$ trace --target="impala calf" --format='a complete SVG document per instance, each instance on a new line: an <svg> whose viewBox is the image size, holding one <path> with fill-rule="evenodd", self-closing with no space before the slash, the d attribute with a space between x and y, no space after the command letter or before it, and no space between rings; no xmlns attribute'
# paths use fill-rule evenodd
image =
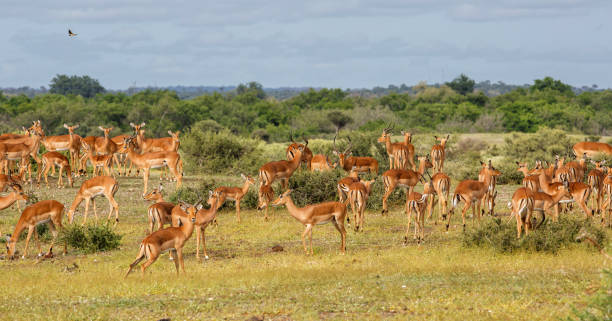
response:
<svg viewBox="0 0 612 321"><path fill-rule="evenodd" d="M48 177L48 171L58 165L59 169L58 188L63 187L62 177L62 173L65 172L68 179L69 186L73 188L72 171L69 162L68 158L60 153L54 151L50 151L42 155L42 169L38 170L37 184L40 184L41 175L44 175L44 179L47 186L49 188Z"/></svg>
<svg viewBox="0 0 612 321"><path fill-rule="evenodd" d="M346 215L346 205L340 202L327 202L309 205L302 208L299 208L295 205L290 196L291 190L288 190L279 196L276 200L272 202L271 206L278 206L285 205L291 216L292 216L306 227L302 235L302 241L305 253L308 255L305 238L308 234L310 245L310 255L314 254L312 244L312 229L315 225L327 223L331 221L341 236L341 245L340 249L342 254L345 254L346 231L344 227L344 222Z"/></svg>
<svg viewBox="0 0 612 321"><path fill-rule="evenodd" d="M169 227L154 232L145 238L141 243L138 255L134 262L130 265L129 269L125 275L126 278L132 270L145 258L148 260L141 266L141 271L143 275L147 267L154 263L161 253L170 250L174 260L177 276L179 273L179 263L183 273L185 273L183 257L182 251L185 244L192 234L196 220L196 212L203 207L199 203L195 205L183 204L179 207L186 213L186 217L179 218L182 224L180 227Z"/></svg>
<svg viewBox="0 0 612 321"><path fill-rule="evenodd" d="M372 189L372 184L376 181L374 180L365 181L361 181L355 182L348 186L348 190L346 191L348 194L349 203L351 206L354 218L355 223L355 231L363 230L364 222L364 215L367 202Z"/></svg>
<svg viewBox="0 0 612 321"><path fill-rule="evenodd" d="M416 192L407 193L406 204L406 213L408 220L404 241L406 245L408 241L408 235L413 212L415 213L415 221L414 238L419 243L424 240L424 234L425 212L428 201L427 200L428 198L434 191L431 181L425 183L423 194Z"/></svg>
<svg viewBox="0 0 612 321"><path fill-rule="evenodd" d="M7 243L7 255L9 259L13 259L15 254L15 247L21 233L27 228L28 232L26 240L24 252L22 258L26 258L30 237L34 234L40 256L42 253L38 237L38 233L34 233L37 225L46 223L53 236L49 250L45 257L52 257L52 249L58 234L57 229L62 229L62 221L64 205L54 200L45 200L36 203L25 208L21 215L13 233ZM66 252L66 244L64 244L64 255Z"/></svg>
<svg viewBox="0 0 612 321"><path fill-rule="evenodd" d="M240 204L241 200L248 191L250 186L256 182L252 177L241 174L241 176L245 181L242 187L220 187L216 188L214 192L218 194L218 195L222 195L220 201L217 206L220 207L222 206L226 199L229 200L234 200L236 205L236 210L237 220L240 224L241 220L240 213Z"/></svg>
<svg viewBox="0 0 612 321"><path fill-rule="evenodd" d="M109 220L114 210L115 214L115 226L119 220L119 204L115 201L114 196L119 187L118 182L113 178L109 176L97 176L83 182L68 212L69 223L72 223L74 214L77 208L84 199L85 201L85 211L82 225L86 223L90 200L92 203L95 217L98 222L98 218L95 203L95 197L103 195L109 200L109 211L107 220Z"/></svg>

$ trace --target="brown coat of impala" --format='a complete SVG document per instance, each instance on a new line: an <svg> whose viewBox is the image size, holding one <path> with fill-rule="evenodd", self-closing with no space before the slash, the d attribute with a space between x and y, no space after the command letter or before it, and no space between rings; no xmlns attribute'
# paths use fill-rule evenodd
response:
<svg viewBox="0 0 612 321"><path fill-rule="evenodd" d="M403 187L408 188L407 195L413 192L413 190L416 185L420 181L424 182L423 176L427 169L433 166L428 157L423 156L417 157L419 164L419 169L417 172L410 170L389 170L382 174L385 192L382 198L382 214L386 214L388 211L387 200L396 187Z"/></svg>
<svg viewBox="0 0 612 321"><path fill-rule="evenodd" d="M109 200L109 211L107 219L109 220L114 210L115 214L115 225L119 220L119 204L115 201L114 196L119 187L118 182L113 178L109 176L97 176L83 182L68 212L68 218L70 223L72 223L74 214L77 208L84 199L85 201L85 211L83 220L83 224L86 223L90 200L92 203L95 217L98 222L98 218L95 203L95 197L103 195Z"/></svg>
<svg viewBox="0 0 612 321"><path fill-rule="evenodd" d="M269 185L265 185L261 184L259 189L258 192L258 204L257 209L261 211L265 209L265 221L268 221L268 210L271 203L274 199L275 195L273 188Z"/></svg>
<svg viewBox="0 0 612 321"><path fill-rule="evenodd" d="M337 137L337 133L333 141L333 145L334 149L333 154L339 157L339 166L343 169L348 172L352 171L363 172L369 172L378 175L378 161L371 157L361 157L351 156L352 152L350 152L351 146L352 148L352 143L349 137L346 138L349 140L349 146L341 153L337 150L335 142Z"/></svg>
<svg viewBox="0 0 612 321"><path fill-rule="evenodd" d="M28 176L31 180L30 156L35 160L37 164L41 163L38 153L41 138L40 133L34 130L31 130L30 135L23 143L13 143L7 142L3 144L5 146L4 155L6 155L6 159L12 161L20 161L25 165L27 166Z"/></svg>
<svg viewBox="0 0 612 321"><path fill-rule="evenodd" d="M312 166L313 154L311 150L307 147L308 141L304 137L305 145L294 141L292 134L290 134L290 139L292 143L288 146L286 150L286 154L287 160L291 161L296 153L296 152L300 147L302 148L301 159L301 163L305 164L308 170L312 170Z"/></svg>
<svg viewBox="0 0 612 321"><path fill-rule="evenodd" d="M138 255L134 262L130 265L129 269L125 275L126 278L132 270L144 259L148 259L145 263L141 265L141 271L143 275L147 267L154 263L161 253L170 250L172 256L174 260L177 276L179 273L179 264L184 274L185 273L183 257L183 247L191 236L193 232L196 220L196 213L202 206L198 204L194 205L185 204L181 204L180 207L186 213L186 217L179 217L182 224L180 227L170 227L159 230L152 233L144 239L141 243Z"/></svg>
<svg viewBox="0 0 612 321"><path fill-rule="evenodd" d="M348 188L352 183L361 181L358 175L358 173L354 168L349 172L349 176L347 176L341 179L337 182L337 188L339 200L346 205L348 201L348 196L347 192Z"/></svg>
<svg viewBox="0 0 612 321"><path fill-rule="evenodd" d="M602 208L603 209L602 218L602 224L606 225L605 224L605 218L607 217L608 222L607 226L609 227L612 226L612 220L611 222L612 214L612 171L608 168L608 173L603 182L603 186L604 192L607 196L606 202L604 204ZM607 216L606 214L607 211Z"/></svg>
<svg viewBox="0 0 612 321"><path fill-rule="evenodd" d="M481 205L484 212L490 214L488 215L495 216L494 212L496 191L495 192L497 178L501 173L499 174L493 174L489 182L489 188L481 202ZM485 176L488 171L487 164L481 161L481 170L479 173L478 180L483 182Z"/></svg>
<svg viewBox="0 0 612 321"><path fill-rule="evenodd" d="M354 217L355 231L363 230L364 222L364 216L367 203L369 197L372 190L372 185L376 179L368 181L361 181L355 182L349 185L347 191L349 203L352 209L353 215Z"/></svg>
<svg viewBox="0 0 612 321"><path fill-rule="evenodd" d="M173 132L169 130L168 133L171 137L153 138L145 138L145 131L143 128L145 125L145 121L139 125L132 123L129 124L134 130L136 138L136 145L137 149L140 154L154 152L178 152L180 145L180 141L179 137L180 131ZM162 166L162 173L159 179L162 179L166 174L165 168ZM179 161L178 171L182 172L182 161ZM131 173L132 166L130 165L129 173Z"/></svg>
<svg viewBox="0 0 612 321"><path fill-rule="evenodd" d="M252 177L241 174L241 178L245 181L244 182L242 187L219 187L214 190L214 192L221 196L217 206L221 207L226 200L233 200L235 201L237 221L240 223L241 222L240 211L240 204L241 200L244 196L248 192L250 185L255 184L255 181Z"/></svg>
<svg viewBox="0 0 612 321"><path fill-rule="evenodd" d="M26 201L29 199L27 195L22 191L13 191L8 194L9 195L1 196L0 197L0 210L3 210L11 206L16 202L20 201L21 200Z"/></svg>
<svg viewBox="0 0 612 321"><path fill-rule="evenodd" d="M539 186L539 173L535 174L533 170L529 170L527 166L528 166L527 163L523 163L517 162L516 163L518 167L517 171L523 173L524 177L522 181L522 185L525 187L530 189L535 192L539 191L540 187Z"/></svg>
<svg viewBox="0 0 612 321"><path fill-rule="evenodd" d="M405 209L408 220L406 231L404 239L404 243L407 244L409 231L413 213L415 213L415 221L414 238L420 244L424 239L425 212L429 197L434 194L434 190L431 181L424 183L424 189L423 194L416 192L412 192L407 195Z"/></svg>
<svg viewBox="0 0 612 321"><path fill-rule="evenodd" d="M592 158L599 154L612 155L612 146L608 144L600 142L579 142L574 145L573 148L574 155L577 157L582 157L586 156Z"/></svg>
<svg viewBox="0 0 612 321"><path fill-rule="evenodd" d="M569 182L569 190L572 196L572 199L579 205L586 217L593 216L587 205L588 199L591 193L591 189L588 185L581 182ZM552 182L551 176L549 176L544 172L540 174L540 186L543 191L548 194L553 194L558 187L564 184L560 182Z"/></svg>
<svg viewBox="0 0 612 321"><path fill-rule="evenodd" d="M42 136L41 142L45 147L49 151L69 151L70 161L74 166L76 166L79 156L81 145L81 136L74 134L74 130L78 129L79 125L70 126L66 124L62 126L68 130L69 134L65 135L53 136ZM42 128L39 123L35 125L40 128L41 133L42 132ZM52 173L55 173L54 169Z"/></svg>
<svg viewBox="0 0 612 321"><path fill-rule="evenodd" d="M111 176L112 172L111 173L112 161L113 155L106 154L100 155L94 155L92 149L85 148L85 153L83 156L83 160L81 164L82 169L79 174L82 175L87 176L86 170L87 168L87 161L88 159L92 166L92 177L98 176L103 174L103 170L106 176Z"/></svg>
<svg viewBox="0 0 612 321"><path fill-rule="evenodd" d="M68 158L60 153L55 151L50 151L42 155L42 168L38 172L37 183L40 185L41 175L44 175L44 179L47 186L49 188L48 177L48 172L57 165L59 168L58 188L63 187L62 174L65 172L68 178L68 182L71 187L73 186L72 173L71 167Z"/></svg>
<svg viewBox="0 0 612 321"><path fill-rule="evenodd" d="M517 224L517 238L521 238L520 237L522 233L522 228L524 227L526 235L531 229L533 229L531 221L532 215L534 208L534 201L533 194L532 190L524 187L519 187L514 193L511 200L510 204L511 210L512 208L511 217L515 216Z"/></svg>
<svg viewBox="0 0 612 321"><path fill-rule="evenodd" d="M160 184L158 188L154 189L142 197L146 200L155 202L151 205L150 205L147 211L149 223L149 233L153 232L154 225L157 224L157 230L161 230L166 224L172 224L172 211L176 204L164 201L162 191L164 187Z"/></svg>
<svg viewBox="0 0 612 321"><path fill-rule="evenodd" d="M441 207L438 213L435 223L436 224L439 222L440 218L445 219L447 215L449 194L450 192L450 177L442 172L438 172L433 175L430 180L434 193L430 196L430 200L428 204L428 212L427 219L429 220L435 210L436 201L435 198L437 194L437 196Z"/></svg>
<svg viewBox="0 0 612 321"><path fill-rule="evenodd" d="M209 197L207 202L210 207L209 209L200 208L196 214L196 259L200 259L199 251L200 243L202 244L204 257L207 261L209 258L206 248L206 243L205 234L206 228L216 219L219 201L223 197L222 193L209 191Z"/></svg>
<svg viewBox="0 0 612 321"><path fill-rule="evenodd" d="M463 226L465 229L465 216L469 208L472 207L473 216L474 222L477 217L480 222L481 214L481 203L490 188L490 181L493 176L502 174L492 166L490 160L489 162L484 177L484 181L474 180L463 180L457 185L453 194L452 208L449 212L448 220L446 228L448 230L453 213L459 202L464 201L465 204L462 210L462 220Z"/></svg>
<svg viewBox="0 0 612 321"><path fill-rule="evenodd" d="M564 199L571 199L572 196L569 190L569 183L563 183L565 184L556 187L553 191L554 193L550 194L543 192L533 192L534 208L535 211L539 211L543 213L543 215L552 208L554 207L553 221L557 222L559 215L559 203ZM542 221L544 221L545 217L544 215Z"/></svg>
<svg viewBox="0 0 612 321"><path fill-rule="evenodd" d="M101 126L97 127L104 132L104 137L101 141L96 138L95 145L95 152L99 154L106 155L111 155L112 159L116 165L118 169L121 167L118 157L116 154L119 150L119 146L113 141L109 135L113 128L113 127L106 128ZM113 171L112 164L109 170L112 176Z"/></svg>
<svg viewBox="0 0 612 321"><path fill-rule="evenodd" d="M315 171L327 171L336 168L337 164L338 163L331 163L326 155L322 154L315 154L312 158L311 162L310 163L310 170L314 172Z"/></svg>
<svg viewBox="0 0 612 321"><path fill-rule="evenodd" d="M592 192L592 208L595 208L597 213L600 213L601 211L604 194L603 182L606 176L607 172L602 166L605 164L605 160L601 161L591 161L596 168L588 172L587 178L587 182Z"/></svg>
<svg viewBox="0 0 612 321"><path fill-rule="evenodd" d="M407 169L409 163L409 152L408 148L404 144L400 142L396 143L391 143L391 133L394 128L388 126L383 129L381 136L377 140L378 142L385 144L386 151L389 159L389 169Z"/></svg>
<svg viewBox="0 0 612 321"><path fill-rule="evenodd" d="M447 138L434 136L436 141L438 141L441 143L433 145L431 152L430 151L431 160L433 164L433 168L434 173L443 171L443 166L445 158L445 146L450 136L449 134L445 137Z"/></svg>
<svg viewBox="0 0 612 321"><path fill-rule="evenodd" d="M410 164L412 171L416 170L416 165L414 160L415 154L415 150L413 144L411 144L412 137L412 133L407 131L401 131L402 136L404 137L404 141L403 144L407 147L408 151L408 161Z"/></svg>
<svg viewBox="0 0 612 321"><path fill-rule="evenodd" d="M284 160L269 162L263 165L259 170L259 178L260 182L264 185L270 185L277 179L281 180L281 185L283 189L287 188L289 179L295 171L300 165L301 156L304 148L299 147L295 150L290 151L293 155L291 161Z"/></svg>
<svg viewBox="0 0 612 321"><path fill-rule="evenodd" d="M327 202L309 205L299 208L295 205L290 196L291 190L288 190L279 196L276 200L272 202L271 206L277 206L286 205L288 213L305 226L305 230L302 234L302 241L305 253L309 255L306 245L305 237L308 235L310 244L310 255L314 254L312 244L312 230L315 225L331 222L341 235L341 245L340 249L341 253L345 254L346 236L346 231L344 227L344 223L346 216L346 205L339 202Z"/></svg>
<svg viewBox="0 0 612 321"><path fill-rule="evenodd" d="M14 259L16 244L20 235L27 227L28 233L26 240L24 252L22 258L26 258L30 237L34 234L40 256L42 253L38 237L38 233L34 233L37 225L46 223L53 236L49 250L45 257L52 257L52 249L58 234L57 230L62 228L62 221L64 205L54 200L45 200L36 203L25 208L20 217L16 225L13 233L7 243L7 254L10 259ZM64 255L66 252L66 243L64 246Z"/></svg>
<svg viewBox="0 0 612 321"><path fill-rule="evenodd" d="M572 161L567 163L566 166L569 167L572 174L575 177L575 181L582 182L584 179L585 172L587 167L586 165L586 161L587 155L583 153L583 157L577 161Z"/></svg>

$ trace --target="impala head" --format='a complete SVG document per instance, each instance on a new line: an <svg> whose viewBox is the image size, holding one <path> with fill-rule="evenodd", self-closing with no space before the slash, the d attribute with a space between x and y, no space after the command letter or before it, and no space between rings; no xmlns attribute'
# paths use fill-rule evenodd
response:
<svg viewBox="0 0 612 321"><path fill-rule="evenodd" d="M141 128L145 127L146 123L144 122L143 122L139 125L137 125L131 122L130 125L134 130L134 134L136 135L140 134L141 130Z"/></svg>
<svg viewBox="0 0 612 321"><path fill-rule="evenodd" d="M64 128L68 129L69 134L73 134L75 129L79 128L79 124L77 124L73 126L68 126L65 122L63 125Z"/></svg>
<svg viewBox="0 0 612 321"><path fill-rule="evenodd" d="M433 163L431 162L429 154L425 155L427 156L416 156L419 163L419 164L423 164L426 172L428 168L433 168Z"/></svg>
<svg viewBox="0 0 612 321"><path fill-rule="evenodd" d="M173 132L169 130L168 133L172 138L173 141L179 143L177 142L181 142L180 141L179 137L180 131Z"/></svg>
<svg viewBox="0 0 612 321"><path fill-rule="evenodd" d="M447 135L445 138L443 137L434 136L435 140L440 142L440 145L445 146L446 142L449 140L450 136L451 135Z"/></svg>
<svg viewBox="0 0 612 321"><path fill-rule="evenodd" d="M103 131L104 132L104 136L107 137L108 137L110 132L112 131L113 127L109 127L107 128L100 126L99 125L99 129Z"/></svg>
<svg viewBox="0 0 612 321"><path fill-rule="evenodd" d="M246 183L247 181L249 185L255 184L255 179L248 175L242 174L241 173L241 178L245 180Z"/></svg>
<svg viewBox="0 0 612 321"><path fill-rule="evenodd" d="M291 132L290 133L290 140L292 143L287 147L286 152L286 156L288 160L293 160L297 153L295 153L299 150L301 154L299 155L303 155L303 153L306 149L308 144L308 140L304 137L303 137L305 144L297 143L299 142L294 141L294 139Z"/></svg>
<svg viewBox="0 0 612 321"><path fill-rule="evenodd" d="M161 184L155 189L154 189L150 192L144 195L143 196L144 199L150 201L155 201L163 197L162 193L163 187L163 185Z"/></svg>
<svg viewBox="0 0 612 321"><path fill-rule="evenodd" d="M391 139L391 134L393 130L394 126L393 127L389 124L388 126L384 128L381 135L377 140L380 143L385 143Z"/></svg>
<svg viewBox="0 0 612 321"><path fill-rule="evenodd" d="M597 168L595 169L602 170L602 166L606 163L606 160L596 161L591 160L591 163Z"/></svg>
<svg viewBox="0 0 612 321"><path fill-rule="evenodd" d="M528 163L521 163L517 161L516 163L518 167L517 171L519 172L526 173L528 171L527 164ZM484 164L483 162L482 164ZM483 167L484 169L484 166Z"/></svg>
<svg viewBox="0 0 612 321"><path fill-rule="evenodd" d="M270 205L274 206L278 206L285 205L290 198L290 196L291 190L287 190L287 191L281 194L277 199L273 201Z"/></svg>
<svg viewBox="0 0 612 321"><path fill-rule="evenodd" d="M214 192L209 190L209 196L207 200L207 203L210 207L211 209L217 203L221 196L222 192Z"/></svg>
<svg viewBox="0 0 612 321"><path fill-rule="evenodd" d="M274 195L274 191L270 185L264 185L262 184L259 189L258 194L258 203L257 208L258 210L262 210L266 208L268 206L268 202L272 199Z"/></svg>
<svg viewBox="0 0 612 321"><path fill-rule="evenodd" d="M402 137L403 135L404 137L405 142L410 143L411 143L412 135L412 133L411 132L403 131L402 129L401 133Z"/></svg>
<svg viewBox="0 0 612 321"><path fill-rule="evenodd" d="M201 205L202 199L200 199L196 204L192 205L187 203L181 202L179 206L187 215L187 219L194 223L196 222L196 215L199 210L203 208L202 203Z"/></svg>
<svg viewBox="0 0 612 321"><path fill-rule="evenodd" d="M6 243L7 255L8 259L13 260L15 255L16 240L14 241L7 235L6 237L5 235Z"/></svg>
<svg viewBox="0 0 612 321"><path fill-rule="evenodd" d="M352 146L352 142L349 137L347 137L349 144L347 148L341 153L337 150L336 144L336 140L338 133L336 133L336 134L333 141L333 154L339 157L339 165L344 168L344 163L347 158L351 156L351 154L350 150Z"/></svg>

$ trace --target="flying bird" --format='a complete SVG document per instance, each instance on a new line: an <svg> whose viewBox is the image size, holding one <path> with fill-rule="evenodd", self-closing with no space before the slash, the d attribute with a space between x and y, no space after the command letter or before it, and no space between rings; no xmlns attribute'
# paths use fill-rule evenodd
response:
<svg viewBox="0 0 612 321"><path fill-rule="evenodd" d="M68 34L70 37L78 35L74 33L73 33L69 28L68 33Z"/></svg>

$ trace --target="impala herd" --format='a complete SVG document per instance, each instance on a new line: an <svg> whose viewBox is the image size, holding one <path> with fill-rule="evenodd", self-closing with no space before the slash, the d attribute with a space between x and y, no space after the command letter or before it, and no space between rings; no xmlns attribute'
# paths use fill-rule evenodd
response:
<svg viewBox="0 0 612 321"><path fill-rule="evenodd" d="M217 212L227 199L235 202L237 222L241 222L241 201L253 185L258 185L258 210L265 210L265 221L270 206L285 206L290 215L303 224L302 243L305 254L313 254L312 230L315 225L331 222L340 234L340 252L345 253L347 208L351 207L355 232L364 230L365 210L378 175L379 163L374 157L352 155L352 140L347 136L348 146L341 152L336 148L337 133L333 140L333 154L338 157L338 162L331 162L329 155L312 153L305 138L303 143L296 142L290 135L291 144L286 149L286 159L269 162L260 167L257 178L242 174L243 185L236 187L221 186L210 192L205 203L201 197L194 205L180 201L176 204L164 201L162 184L150 191L148 185L151 168L169 169L177 188L182 185L183 163L178 151L180 146L179 132L169 131L166 138L149 138L145 136L145 122L138 125L131 123L133 134L110 137L112 127L98 127L105 135L81 137L74 132L80 125L64 125L69 135L46 136L39 120L22 134L0 134L0 181L0 192L10 192L5 196L0 196L0 210L30 199L21 186L27 181L31 182L31 157L38 165L37 184L43 179L48 188L48 173L59 167L58 188L64 187L63 174L67 176L67 183L72 187L76 177L88 175L87 162L91 162L92 176L83 181L67 213L70 224L77 209L85 200L83 221L85 225L91 203L97 221L95 198L102 195L109 201L108 221L114 212L115 224L119 222L119 203L114 199L119 187L116 175L130 175L133 167L143 176L143 199L154 202L147 210L149 235L142 241L137 258L130 266L126 276L143 260L142 273L165 251L170 251L178 274L180 266L184 273L183 247L196 230L196 258L200 258L199 248L202 243L204 259L208 259L205 236L206 227L216 222ZM474 222L486 213L493 216L497 194L496 181L502 173L493 166L491 161L481 163L478 179L459 181L451 195L451 178L444 171L447 144L451 136L435 137L436 143L427 155L416 155L411 133L402 131L403 141L392 142L393 127L386 126L377 141L385 146L390 168L381 175L385 193L382 197L382 215L389 213L388 198L398 186L406 190L405 212L408 219L404 241L408 242L411 222L414 216L414 239L419 243L425 239L425 220L430 220L439 202L435 224L444 221L448 232L452 216L460 202L464 203L461 210L463 229L466 225L466 215L471 206ZM537 161L531 170L527 163L517 162L517 171L524 175L522 186L515 191L508 205L517 223L517 237L536 229L544 222L547 213L553 211L552 219L556 222L562 209L567 210L575 201L587 219L601 213L602 224L610 224L612 209L612 173L605 165L605 161L590 161L596 168L586 172L589 159L599 154L612 155L612 147L604 143L580 142L572 148L578 160L565 163L565 158L557 156L550 164ZM299 207L292 200L288 183L291 175L303 165L309 171L326 171L338 167L349 174L336 183L339 201L331 201ZM28 233L22 258L26 256L30 237L34 234L40 257L42 253L35 227L39 224L47 223L54 237L45 257L53 257L52 248L62 224L65 206L54 200L45 200L26 207L7 243L8 258L14 258L19 235L27 228ZM276 199L273 184L277 180L282 191ZM423 183L423 193L415 192L415 186ZM367 173L373 180L361 180L362 173ZM38 157L41 144L48 151ZM539 223L534 212L542 213ZM588 202L592 196L591 210ZM68 157L59 152L67 151Z"/></svg>

